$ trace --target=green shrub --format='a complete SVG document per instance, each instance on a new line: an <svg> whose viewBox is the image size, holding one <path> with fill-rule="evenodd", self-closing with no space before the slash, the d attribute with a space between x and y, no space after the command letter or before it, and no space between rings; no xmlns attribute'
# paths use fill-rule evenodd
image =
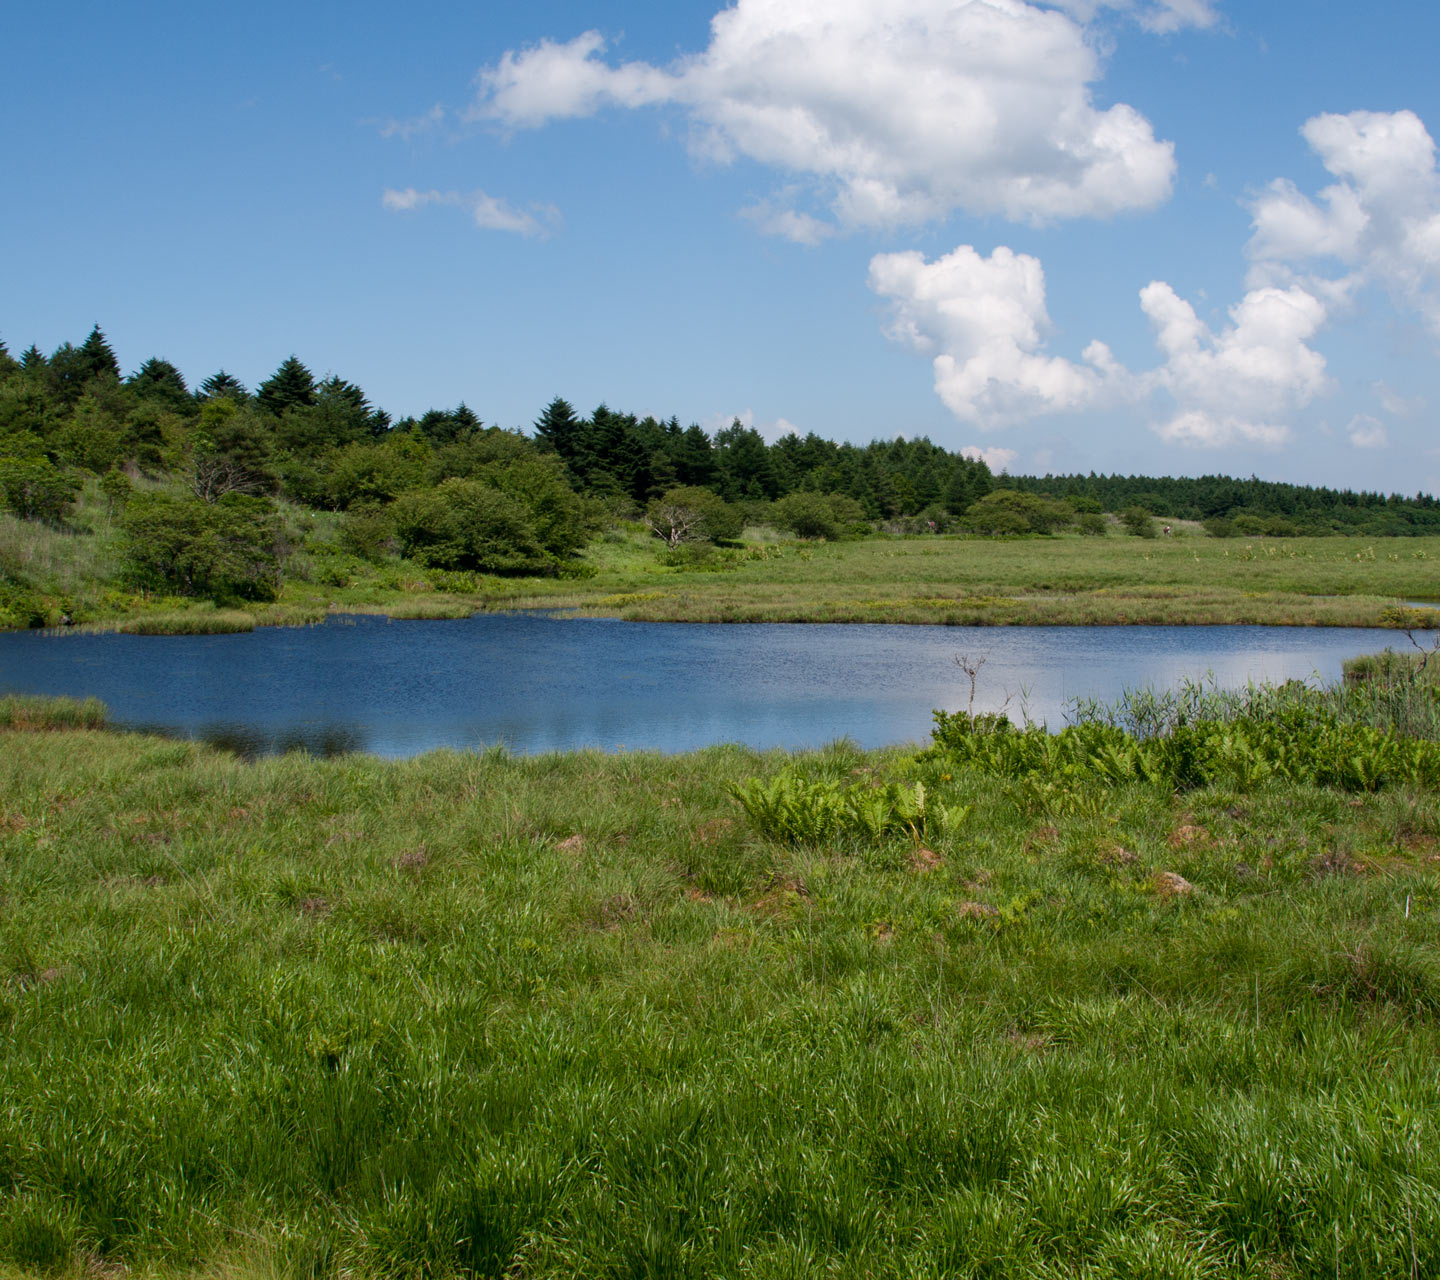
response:
<svg viewBox="0 0 1440 1280"><path fill-rule="evenodd" d="M268 500L231 493L214 503L160 494L138 495L128 503L122 521L122 572L127 581L144 591L209 599L219 603L241 600L274 600L279 593L285 551L279 518Z"/></svg>
<svg viewBox="0 0 1440 1280"><path fill-rule="evenodd" d="M8 508L21 518L41 520L53 524L59 524L70 511L81 489L81 481L72 473L61 470L43 456L0 456L0 497Z"/></svg>
<svg viewBox="0 0 1440 1280"><path fill-rule="evenodd" d="M388 509L372 503L363 503L350 507L339 520L339 537L342 548L368 561L378 563L396 553L399 546L393 514Z"/></svg>
<svg viewBox="0 0 1440 1280"><path fill-rule="evenodd" d="M1128 533L1144 538L1157 538L1156 525L1151 513L1141 506L1132 506L1119 513L1120 521Z"/></svg>
<svg viewBox="0 0 1440 1280"><path fill-rule="evenodd" d="M497 574L553 572L553 561L547 556L523 506L513 498L482 482L452 477L432 490L406 492L392 506L396 535L403 553L427 568L473 570Z"/></svg>
<svg viewBox="0 0 1440 1280"><path fill-rule="evenodd" d="M975 533L991 536L1028 533L1051 534L1067 526L1073 519L1074 511L1069 503L1048 497L1019 490L1003 489L991 493L970 505L961 520L962 526Z"/></svg>
<svg viewBox="0 0 1440 1280"><path fill-rule="evenodd" d="M777 526L799 537L833 539L839 536L842 529L831 503L824 494L810 492L795 492L773 503L772 519Z"/></svg>
<svg viewBox="0 0 1440 1280"><path fill-rule="evenodd" d="M112 511L124 508L133 494L134 486L128 476L116 469L107 472L100 478L99 486Z"/></svg>

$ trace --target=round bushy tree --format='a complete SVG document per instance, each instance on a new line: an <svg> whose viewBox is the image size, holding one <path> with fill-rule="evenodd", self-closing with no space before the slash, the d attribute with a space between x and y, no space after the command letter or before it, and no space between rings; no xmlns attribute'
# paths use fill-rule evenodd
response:
<svg viewBox="0 0 1440 1280"><path fill-rule="evenodd" d="M823 494L811 492L794 492L773 503L773 519L778 526L803 538L819 538L834 539L840 532L833 507Z"/></svg>
<svg viewBox="0 0 1440 1280"><path fill-rule="evenodd" d="M476 570L496 574L546 572L551 566L524 507L505 493L478 481L451 478L432 490L414 491L402 495L392 507L396 535L403 553L422 565L435 568Z"/></svg>
<svg viewBox="0 0 1440 1280"><path fill-rule="evenodd" d="M1014 489L1000 489L971 504L962 518L962 525L973 532L992 535L1027 533L1051 534L1063 528L1073 520L1074 510L1068 503L1048 497Z"/></svg>
<svg viewBox="0 0 1440 1280"><path fill-rule="evenodd" d="M645 520L652 532L672 547L688 542L733 540L741 534L743 520L742 513L710 490L694 486L680 486L668 490L648 505Z"/></svg>
<svg viewBox="0 0 1440 1280"><path fill-rule="evenodd" d="M157 494L134 495L126 505L122 523L122 562L126 579L143 589L183 596L196 596L222 603L238 600L271 600L279 593L284 548L279 519L269 501L232 492L215 502Z"/></svg>

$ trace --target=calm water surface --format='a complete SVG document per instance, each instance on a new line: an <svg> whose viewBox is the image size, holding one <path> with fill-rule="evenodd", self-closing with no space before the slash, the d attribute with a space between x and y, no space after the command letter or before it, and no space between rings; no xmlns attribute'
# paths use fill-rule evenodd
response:
<svg viewBox="0 0 1440 1280"><path fill-rule="evenodd" d="M1374 629L1231 627L1002 628L805 624L655 624L491 613L462 621L391 622L382 618L333 619L323 625L208 638L0 633L0 691L100 697L121 724L227 743L246 752L363 750L389 756L502 743L521 753L590 746L681 751L728 740L760 747L813 747L846 734L865 747L925 739L934 708L961 709L969 700L969 681L953 660L959 654L986 658L977 686L976 710L1008 709L1057 728L1074 697L1115 698L1127 687L1167 688L1212 674L1222 686L1242 685L1248 680L1339 679L1343 658L1407 644L1403 633Z"/></svg>

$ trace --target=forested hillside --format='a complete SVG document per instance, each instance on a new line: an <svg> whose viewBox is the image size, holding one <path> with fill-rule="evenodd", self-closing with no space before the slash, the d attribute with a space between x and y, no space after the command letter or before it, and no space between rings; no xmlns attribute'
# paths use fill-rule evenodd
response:
<svg viewBox="0 0 1440 1280"><path fill-rule="evenodd" d="M0 503L7 523L0 541L0 621L13 627L74 614L43 581L25 526L104 534L91 553L98 574L113 592L233 602L274 600L292 555L314 528L298 514L327 513L339 549L373 564L402 561L433 573L553 576L586 572L576 554L615 519L642 520L669 547L734 540L748 522L807 538L960 531L977 535L1156 532L1154 517L1203 521L1210 533L1275 536L1337 532L1389 535L1440 532L1440 506L1432 496L1404 498L1217 477L993 476L983 461L920 439L877 440L864 446L790 434L772 444L738 420L711 436L697 425L639 417L601 405L585 416L559 397L541 409L530 432L487 424L466 403L394 421L355 383L333 373L319 378L294 354L252 391L222 368L192 386L172 362L153 356L127 376L98 325L77 345L67 342L47 356L33 345L17 357L0 341Z"/></svg>

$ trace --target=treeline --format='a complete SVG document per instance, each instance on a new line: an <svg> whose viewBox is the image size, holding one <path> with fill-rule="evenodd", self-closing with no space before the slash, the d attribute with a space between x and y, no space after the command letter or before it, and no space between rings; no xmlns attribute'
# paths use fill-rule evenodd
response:
<svg viewBox="0 0 1440 1280"><path fill-rule="evenodd" d="M1371 536L1403 536L1440 533L1440 500L1422 493L1408 497L1220 476L1162 477L1083 475L1001 478L1000 485L1029 493L1095 504L1095 509L1117 512L1138 507L1157 515L1202 522L1216 536L1361 534Z"/></svg>
<svg viewBox="0 0 1440 1280"><path fill-rule="evenodd" d="M799 492L851 498L868 521L918 516L927 511L958 516L995 486L986 463L944 450L927 439L876 441L864 446L834 443L812 433L802 438L792 433L769 446L759 432L736 421L711 437L695 424L682 429L677 419L638 418L600 406L587 418L580 418L567 400L555 399L535 423L535 439L562 459L573 482L584 491L643 504L677 487L706 488L731 504L775 501Z"/></svg>
<svg viewBox="0 0 1440 1280"><path fill-rule="evenodd" d="M1410 499L1219 477L993 476L984 462L916 438L852 445L792 433L772 444L738 420L717 432L598 407L586 417L558 397L545 407L529 433L487 424L465 404L396 420L372 403L360 386L337 375L318 377L293 354L252 391L222 368L191 387L175 364L154 356L126 375L98 325L79 345L66 342L47 356L33 345L16 358L0 340L0 504L23 519L63 523L90 475L119 517L125 581L139 591L237 600L274 598L289 549L278 499L339 514L345 551L375 561L400 555L430 571L542 574L584 573L576 555L610 518L641 518L669 545L732 539L747 521L769 521L802 537L854 536L882 527L894 532L966 531L986 535L1109 531L1111 511L1133 533L1152 534L1150 516L1203 520L1212 532L1282 536L1301 533L1411 534L1440 531L1440 502L1423 495ZM0 560L0 590L20 576L18 566Z"/></svg>

